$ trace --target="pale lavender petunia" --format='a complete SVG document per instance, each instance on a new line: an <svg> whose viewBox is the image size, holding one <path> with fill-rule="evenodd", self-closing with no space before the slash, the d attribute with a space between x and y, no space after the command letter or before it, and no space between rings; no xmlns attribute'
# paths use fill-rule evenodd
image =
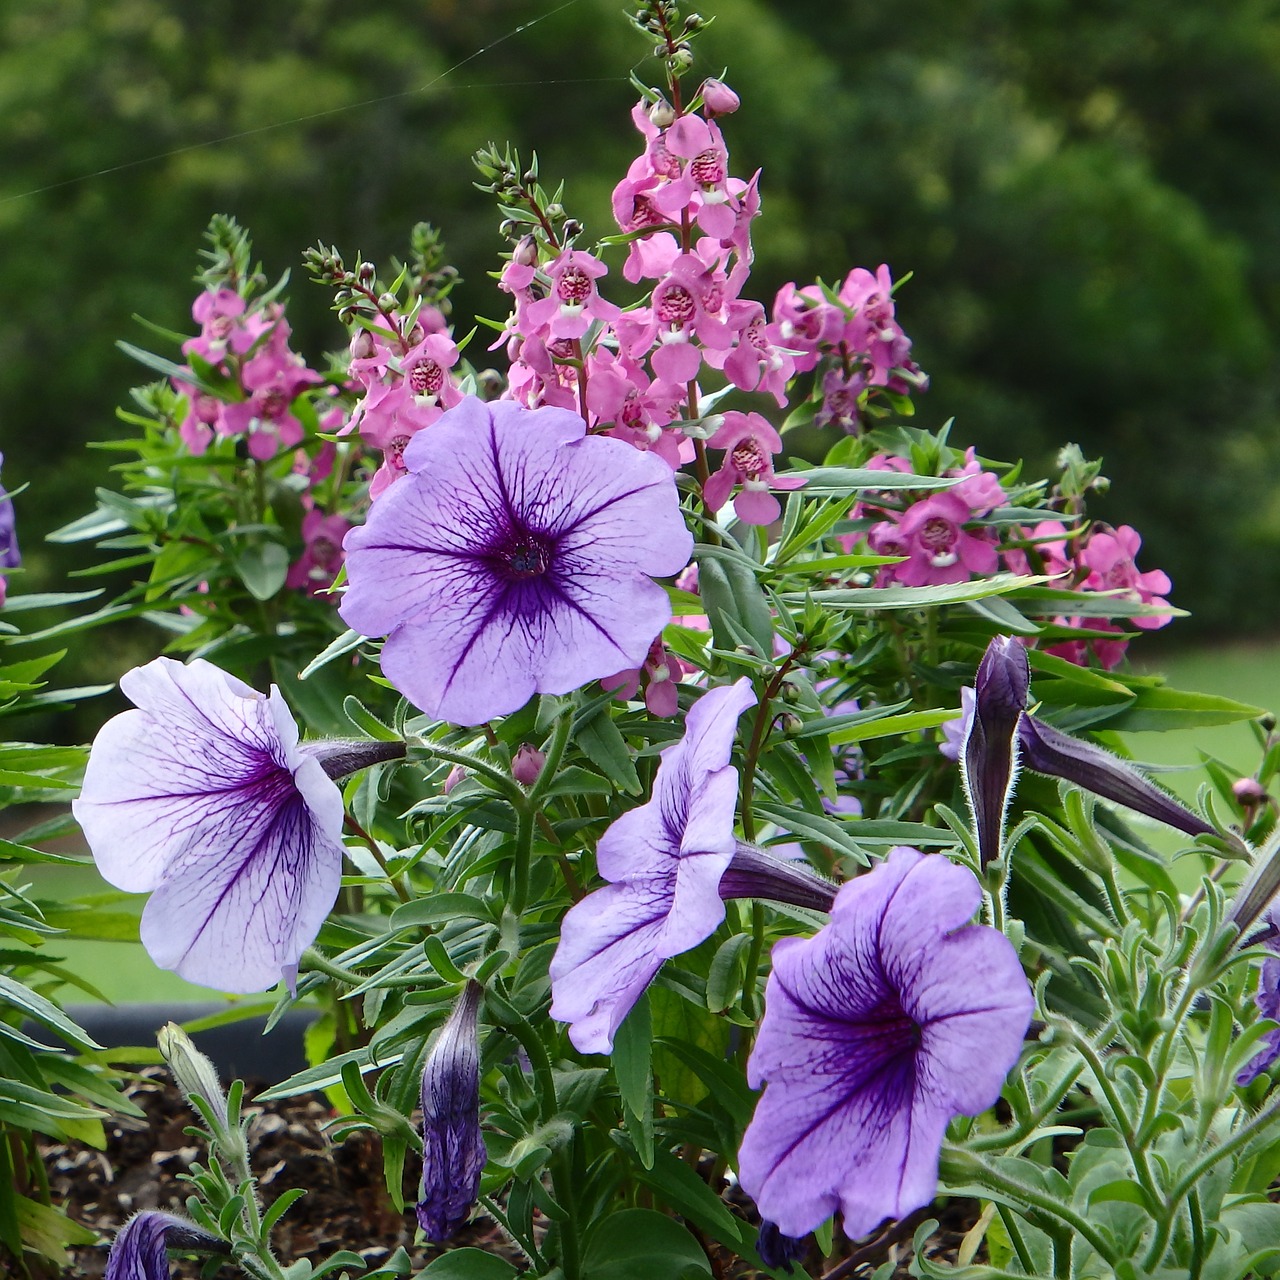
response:
<svg viewBox="0 0 1280 1280"><path fill-rule="evenodd" d="M693 543L683 521L671 469L657 457L610 438L587 436L579 415L553 407L530 410L511 402L485 403L470 397L413 438L403 455L408 471L372 507L367 524L345 537L349 586L339 609L348 625L368 636L387 636L381 663L386 677L426 714L469 725L520 709L535 692L566 693L596 678L641 665L652 640L671 617L667 594L651 578L677 573L686 565Z"/></svg>
<svg viewBox="0 0 1280 1280"><path fill-rule="evenodd" d="M650 801L618 818L603 835L597 848L597 866L609 883L575 904L564 918L560 942L550 967L553 1018L571 1023L570 1039L581 1052L610 1052L617 1028L664 961L697 945L713 932L725 915L718 884L734 858L738 772L729 762L739 715L758 701L746 677L733 685L709 690L688 713L684 739L663 751Z"/></svg>
<svg viewBox="0 0 1280 1280"><path fill-rule="evenodd" d="M162 657L123 676L120 686L137 708L116 716L101 729L93 745L82 791L73 808L104 878L121 889L153 893L140 922L142 941L155 962L194 982L232 992L262 991L284 978L291 983L302 951L314 938L337 895L341 875L343 808L341 795L318 755L332 755L335 744L299 745L297 727L277 689L266 697L206 661L178 662ZM350 748L336 754L340 768L349 763Z"/></svg>
<svg viewBox="0 0 1280 1280"><path fill-rule="evenodd" d="M982 895L973 874L942 857L897 847L884 863L840 889L828 924L810 939L787 938L775 945L763 1020L747 1069L752 1087L767 1086L741 1144L738 1178L766 1218L787 1236L802 1237L840 1208L848 1236L861 1237L889 1217L898 1218L930 1202L936 1191L939 1154L946 1125L956 1115L976 1115L992 1106L1019 1054L1033 1008L1032 993L1010 942L993 928L968 925Z"/></svg>

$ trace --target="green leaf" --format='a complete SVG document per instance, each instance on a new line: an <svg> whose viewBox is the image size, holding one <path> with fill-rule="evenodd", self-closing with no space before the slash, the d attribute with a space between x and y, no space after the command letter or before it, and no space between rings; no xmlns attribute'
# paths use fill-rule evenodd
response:
<svg viewBox="0 0 1280 1280"><path fill-rule="evenodd" d="M960 603L1001 595L1021 588L1040 579L1003 573L965 583L917 587L897 586L816 590L808 594L815 602L830 608L844 608L865 610L886 609L914 609ZM787 604L805 604L806 596L796 593L784 593L782 597Z"/></svg>
<svg viewBox="0 0 1280 1280"><path fill-rule="evenodd" d="M607 1215L599 1220L589 1238L582 1269L585 1280L677 1280L691 1272L711 1273L706 1255L692 1235L669 1217L649 1209L629 1209Z"/></svg>
<svg viewBox="0 0 1280 1280"><path fill-rule="evenodd" d="M266 601L278 593L284 585L289 566L288 552L282 545L273 541L263 540L250 545L235 559L236 570L250 593L259 601Z"/></svg>
<svg viewBox="0 0 1280 1280"><path fill-rule="evenodd" d="M419 1277L430 1277L434 1280L510 1280L518 1274L515 1268L509 1263L492 1253L477 1248L461 1248L450 1250L431 1262L419 1273Z"/></svg>
<svg viewBox="0 0 1280 1280"><path fill-rule="evenodd" d="M405 903L396 908L390 919L391 931L456 919L492 920L492 913L484 899L460 892L443 892L434 894Z"/></svg>
<svg viewBox="0 0 1280 1280"><path fill-rule="evenodd" d="M1117 714L1106 721L1108 730L1131 732L1156 730L1162 731L1223 725L1256 718L1264 714L1263 709L1220 696L1185 692L1164 686L1137 689L1135 698Z"/></svg>
<svg viewBox="0 0 1280 1280"><path fill-rule="evenodd" d="M53 1003L24 985L4 975L0 975L0 999L12 1006L55 1033L67 1043L89 1050L103 1048Z"/></svg>
<svg viewBox="0 0 1280 1280"><path fill-rule="evenodd" d="M745 556L740 552L726 554L723 548L700 547L697 552L700 594L710 622L717 647L728 651L736 648L738 634L750 636L759 658L770 659L773 651L773 620L762 589Z"/></svg>
<svg viewBox="0 0 1280 1280"><path fill-rule="evenodd" d="M959 709L942 709L920 711L873 719L861 724L853 725L829 735L831 745L840 745L936 727L960 716Z"/></svg>
<svg viewBox="0 0 1280 1280"><path fill-rule="evenodd" d="M623 736L606 709L602 708L576 728L575 736L579 746L592 763L600 767L616 786L629 794L638 795L643 789Z"/></svg>
<svg viewBox="0 0 1280 1280"><path fill-rule="evenodd" d="M623 1101L638 1115L650 1103L652 1078L651 1063L652 1029L648 993L646 990L639 998L615 1034L612 1059L615 1076Z"/></svg>
<svg viewBox="0 0 1280 1280"><path fill-rule="evenodd" d="M639 1180L651 1186L661 1194L668 1205L723 1243L736 1250L746 1243L744 1231L754 1237L754 1230L733 1215L694 1169L668 1151L659 1149L655 1154L652 1168L636 1174Z"/></svg>
<svg viewBox="0 0 1280 1280"><path fill-rule="evenodd" d="M919 491L945 489L959 483L959 477L934 477L862 468L820 466L796 472L806 478L805 496L816 496L830 493L842 497L847 496L853 491L866 489L882 491L907 489Z"/></svg>
<svg viewBox="0 0 1280 1280"><path fill-rule="evenodd" d="M359 647L367 639L358 632L349 629L329 643L324 650L298 674L298 680L306 680L318 670L329 663Z"/></svg>

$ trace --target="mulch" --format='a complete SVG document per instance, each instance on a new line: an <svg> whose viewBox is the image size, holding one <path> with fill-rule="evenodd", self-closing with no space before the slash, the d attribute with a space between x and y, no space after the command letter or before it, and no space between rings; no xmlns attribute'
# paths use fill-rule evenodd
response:
<svg viewBox="0 0 1280 1280"><path fill-rule="evenodd" d="M264 1104L248 1103L250 1158L266 1206L288 1189L306 1190L273 1230L273 1243L283 1264L305 1257L317 1263L342 1248L359 1253L371 1269L385 1262L401 1246L408 1252L415 1272L442 1251L421 1241L413 1211L421 1168L410 1151L404 1172L405 1214L397 1213L386 1191L378 1136L358 1130L335 1142L325 1130L334 1113L322 1093ZM183 1213L188 1189L181 1176L208 1158L202 1141L184 1131L193 1121L188 1104L161 1068L146 1068L126 1090L146 1118L116 1117L106 1123L107 1145L104 1152L75 1143L45 1143L43 1150L53 1198L72 1218L102 1233L102 1243L73 1249L72 1277L97 1280L104 1275L109 1241L131 1214L149 1208ZM914 1226L928 1216L941 1216L943 1225L929 1243L932 1257L953 1262L962 1237L977 1218L975 1202L953 1201L894 1225L873 1239L846 1246L842 1261L827 1271L833 1280L867 1277L886 1260L894 1260L894 1277L908 1277ZM520 1258L492 1220L480 1212L450 1243L493 1251L518 1265ZM754 1274L705 1240L716 1280L737 1280ZM193 1259L174 1262L173 1276L198 1278L202 1265ZM816 1255L806 1261L811 1275L821 1275L822 1261Z"/></svg>

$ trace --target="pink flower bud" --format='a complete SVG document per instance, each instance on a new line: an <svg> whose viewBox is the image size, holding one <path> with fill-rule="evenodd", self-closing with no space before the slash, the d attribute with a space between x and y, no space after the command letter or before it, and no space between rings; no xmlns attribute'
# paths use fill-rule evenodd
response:
<svg viewBox="0 0 1280 1280"><path fill-rule="evenodd" d="M466 770L460 765L454 765L447 775L443 784L443 792L447 795L458 785L469 776Z"/></svg>
<svg viewBox="0 0 1280 1280"><path fill-rule="evenodd" d="M1255 779L1248 777L1241 777L1232 784L1232 791L1237 801L1247 807L1255 806L1267 800L1267 793L1264 787Z"/></svg>
<svg viewBox="0 0 1280 1280"><path fill-rule="evenodd" d="M701 90L704 106L704 113L709 120L718 116L730 114L739 109L740 97L723 82L714 78L709 78L703 83Z"/></svg>
<svg viewBox="0 0 1280 1280"><path fill-rule="evenodd" d="M543 752L526 743L519 748L512 762L512 777L524 786L532 786L538 779L546 763L546 757Z"/></svg>

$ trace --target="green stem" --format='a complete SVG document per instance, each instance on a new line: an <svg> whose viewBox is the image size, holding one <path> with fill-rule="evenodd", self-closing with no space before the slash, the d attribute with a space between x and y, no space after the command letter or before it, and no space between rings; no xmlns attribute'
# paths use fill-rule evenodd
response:
<svg viewBox="0 0 1280 1280"><path fill-rule="evenodd" d="M517 821L511 889L509 903L511 909L517 918L524 912L528 898L531 859L534 828L534 809L522 796L520 803L516 804Z"/></svg>
<svg viewBox="0 0 1280 1280"><path fill-rule="evenodd" d="M749 843L755 843L755 834L752 801L755 775L758 761L771 719L771 705L792 665L804 650L799 644L785 659L768 684L760 700L753 727L752 736L744 760L741 787L741 817L744 839Z"/></svg>
<svg viewBox="0 0 1280 1280"><path fill-rule="evenodd" d="M360 838L382 871L389 884L401 902L406 903L412 900L412 894L402 880L392 876L385 858L375 838L349 813L344 813L345 826Z"/></svg>
<svg viewBox="0 0 1280 1280"><path fill-rule="evenodd" d="M573 717L567 708L556 720L545 753L545 760L541 773L527 794L530 805L536 805L555 779L571 733Z"/></svg>
<svg viewBox="0 0 1280 1280"><path fill-rule="evenodd" d="M1110 1267L1116 1262L1106 1241L1087 1219L1076 1213L1066 1202L1041 1188L1026 1184L992 1168L976 1156L960 1148L944 1146L942 1156L944 1165L950 1163L952 1168L943 1170L948 1182L971 1183L990 1191L1001 1193L1026 1206L1038 1210L1049 1219L1050 1235L1055 1222L1071 1229L1087 1242Z"/></svg>
<svg viewBox="0 0 1280 1280"><path fill-rule="evenodd" d="M410 761L423 756L459 765L483 777L510 798L524 801L524 794L518 783L502 770L472 754L451 749L429 741L409 746L405 758Z"/></svg>
<svg viewBox="0 0 1280 1280"><path fill-rule="evenodd" d="M487 1213L491 1216L511 1242L519 1249L540 1272L545 1269L545 1262L533 1241L524 1239L512 1226L507 1216L491 1197L482 1195L477 1198Z"/></svg>

